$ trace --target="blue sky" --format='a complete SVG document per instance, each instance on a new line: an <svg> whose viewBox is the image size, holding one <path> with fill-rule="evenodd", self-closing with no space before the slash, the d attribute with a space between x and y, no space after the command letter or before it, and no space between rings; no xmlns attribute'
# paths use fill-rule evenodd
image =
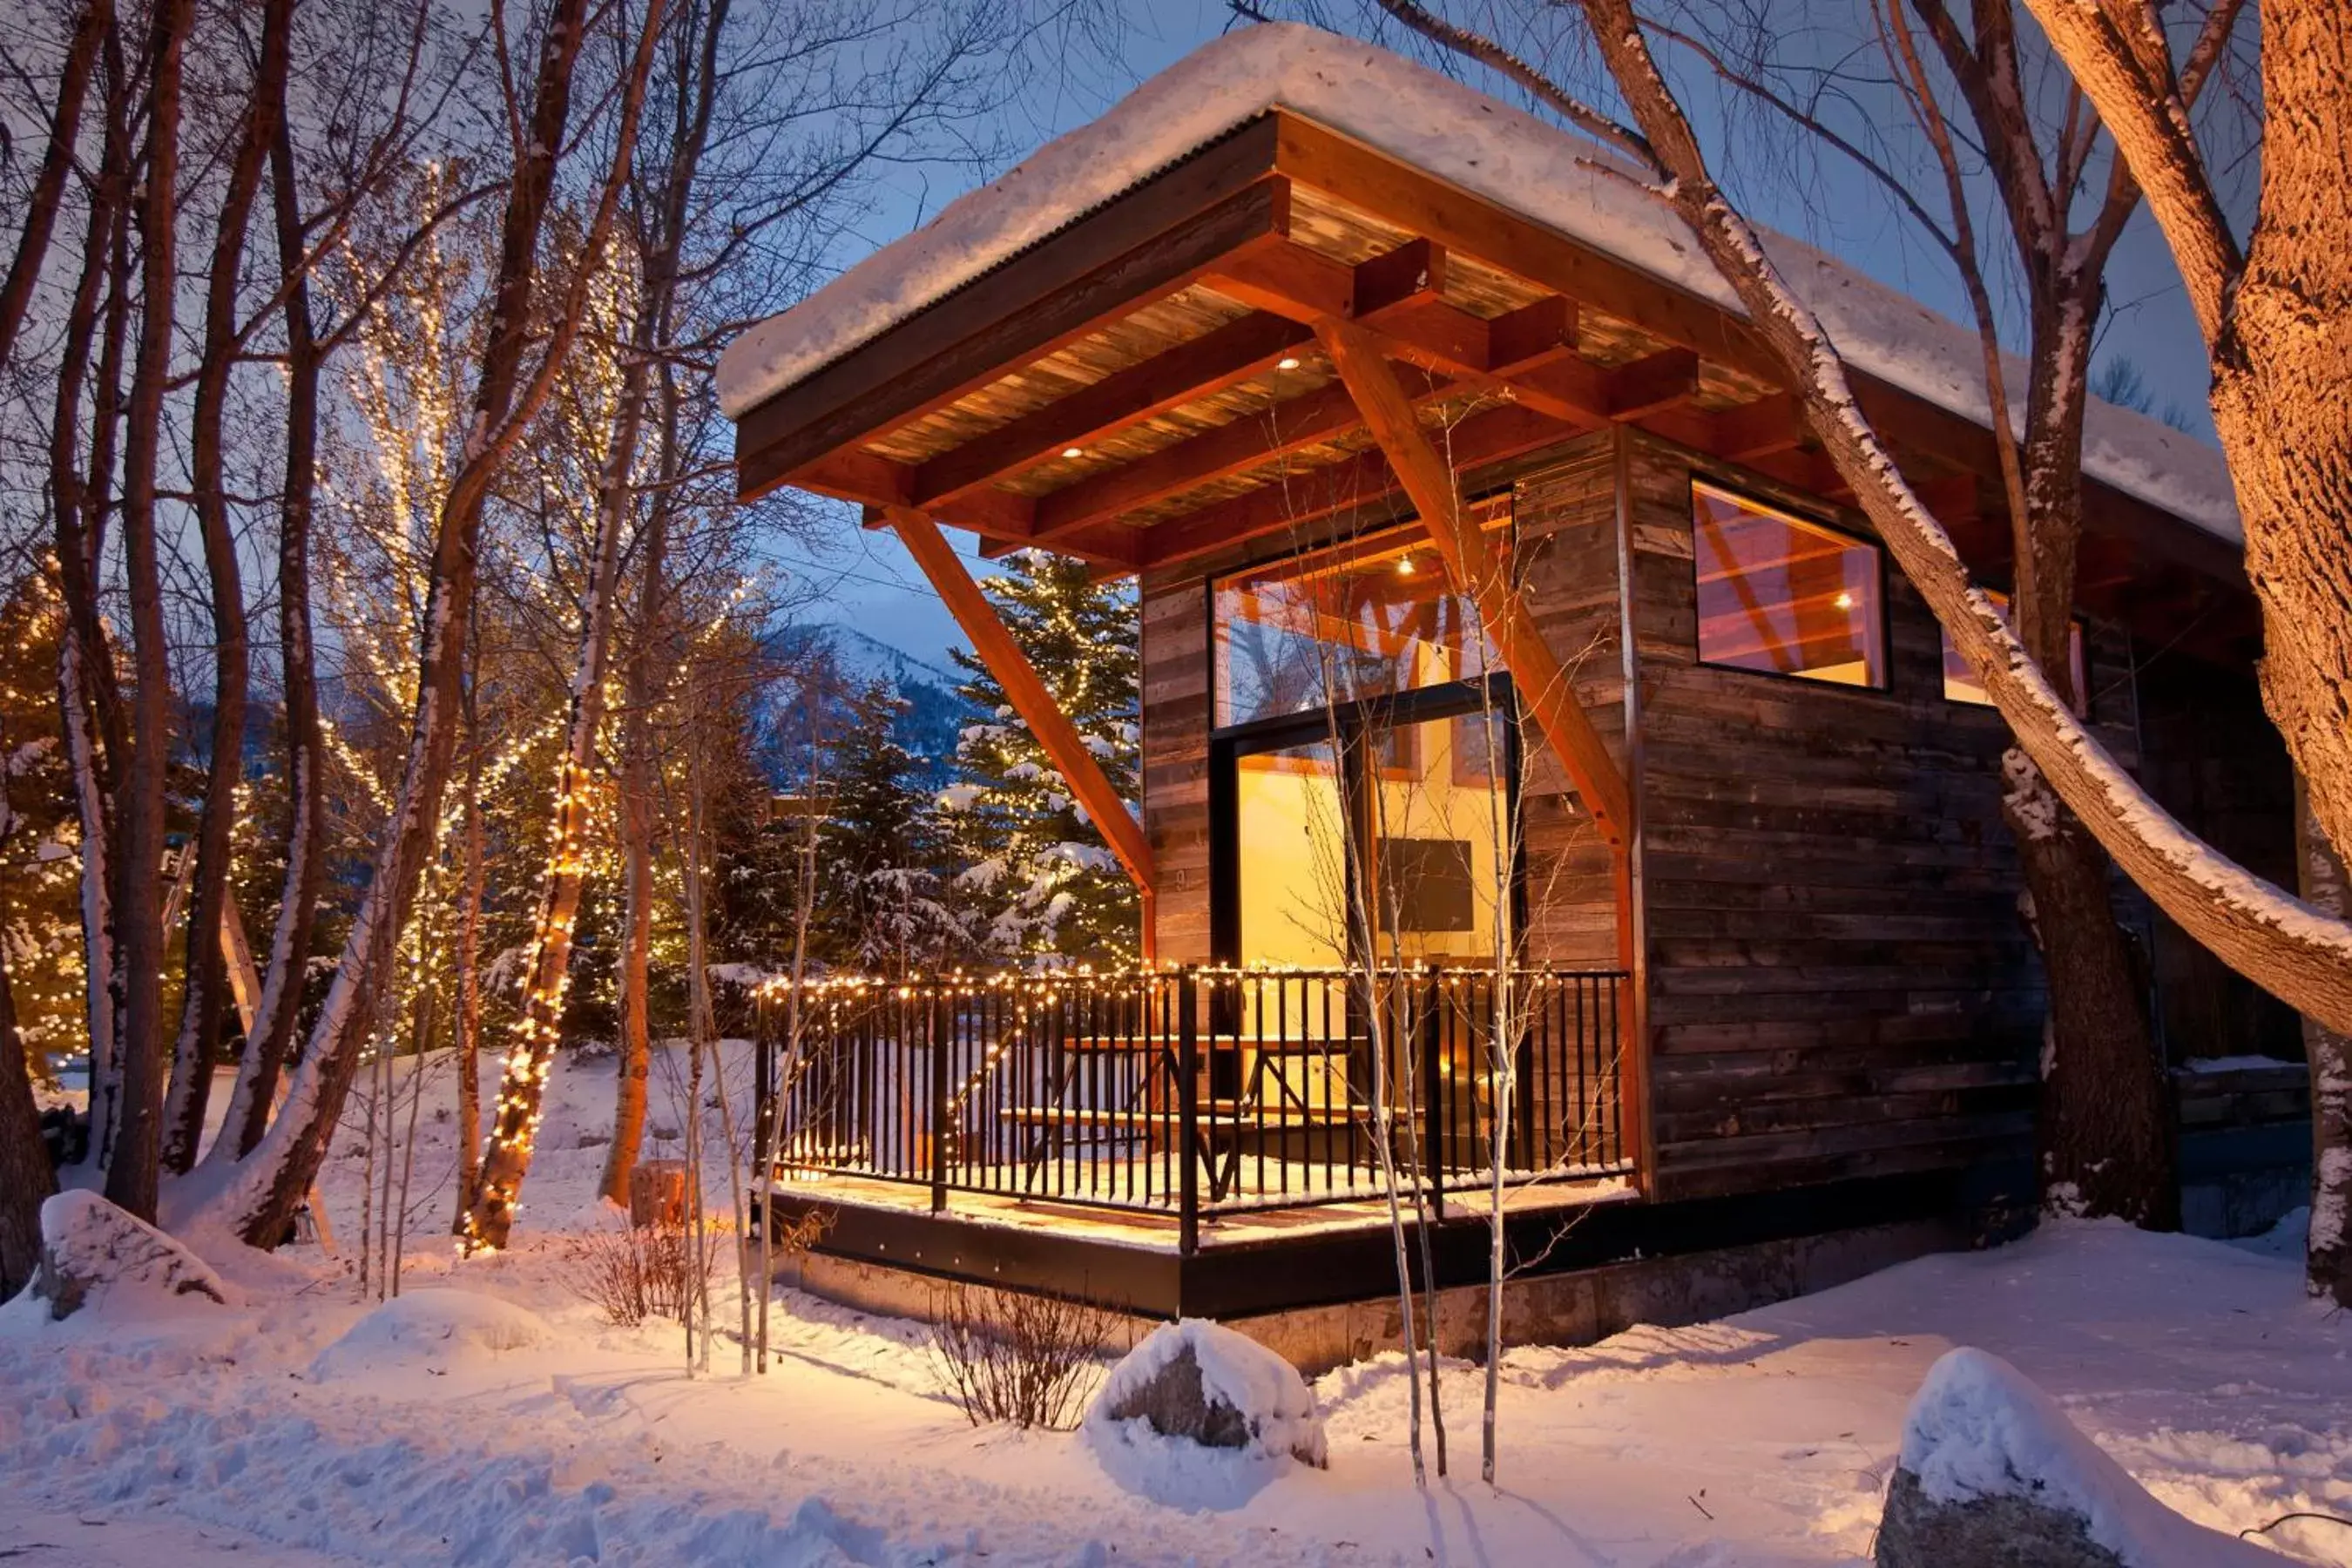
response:
<svg viewBox="0 0 2352 1568"><path fill-rule="evenodd" d="M1871 180L1831 154L1817 157L1795 143L1723 115L1710 82L1690 78L1685 97L1727 184L1755 219L1809 241L1952 316L1967 309L1952 269ZM1005 106L994 128L1016 159L1054 136L1085 123L1129 88L1234 25L1223 0L1128 0L1115 64L1070 59L1066 69L1039 71L1034 86ZM2113 258L2109 272L2110 312L2098 358L2126 354L2146 376L2159 406L2169 404L2210 440L2204 354L2160 235L2142 211ZM776 560L822 603L815 618L843 621L928 662L945 664L945 647L960 639L952 622L892 538L861 530L845 511L834 548L817 559L786 549ZM843 266L908 231L980 177L975 171L930 165L904 169L840 252ZM1372 30L1350 0L1323 0L1322 14L1354 31ZM1313 0L1266 9L1295 16ZM1825 57L1843 47L1824 34ZM1993 257L1995 285L2007 268ZM949 531L967 550L970 536Z"/></svg>

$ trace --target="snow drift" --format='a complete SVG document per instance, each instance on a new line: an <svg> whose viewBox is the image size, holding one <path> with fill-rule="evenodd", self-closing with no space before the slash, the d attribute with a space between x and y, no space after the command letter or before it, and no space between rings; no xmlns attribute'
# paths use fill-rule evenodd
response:
<svg viewBox="0 0 2352 1568"><path fill-rule="evenodd" d="M489 1295L459 1289L434 1289L413 1291L383 1303L362 1318L315 1358L310 1374L317 1382L365 1373L424 1368L437 1372L484 1362L504 1353L541 1344L552 1336L547 1321L525 1308Z"/></svg>
<svg viewBox="0 0 2352 1568"><path fill-rule="evenodd" d="M2010 1498L2080 1520L2089 1539L2131 1568L2277 1568L2278 1555L2184 1520L2160 1503L2073 1424L2057 1404L2007 1361L1980 1350L1964 1347L1948 1352L1931 1367L1906 1416L1899 1464L1930 1503L1954 1505Z"/></svg>

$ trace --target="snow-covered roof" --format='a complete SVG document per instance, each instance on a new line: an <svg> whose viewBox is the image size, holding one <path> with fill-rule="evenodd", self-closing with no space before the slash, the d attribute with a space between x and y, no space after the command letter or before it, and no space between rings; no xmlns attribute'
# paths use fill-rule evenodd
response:
<svg viewBox="0 0 2352 1568"><path fill-rule="evenodd" d="M923 227L876 251L803 302L747 330L722 355L718 376L721 405L735 417L1273 108L1295 112L1737 314L1745 313L1679 216L1617 174L1591 142L1373 45L1300 25L1268 24L1243 29L1207 45L1149 80L1099 118L1050 142L1001 178L956 200ZM1770 236L1773 257L1853 366L1982 425L1990 421L1979 334L1796 239ZM2137 413L2094 400L2085 421L2085 468L2092 476L2235 543L2243 542L2231 483L2218 448Z"/></svg>

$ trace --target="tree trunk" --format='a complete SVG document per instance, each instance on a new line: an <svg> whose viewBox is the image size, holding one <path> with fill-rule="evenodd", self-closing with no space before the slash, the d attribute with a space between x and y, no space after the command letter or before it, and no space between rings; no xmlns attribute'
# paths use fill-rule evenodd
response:
<svg viewBox="0 0 2352 1568"><path fill-rule="evenodd" d="M487 342L463 462L450 487L436 529L409 752L392 817L335 976L285 1108L234 1180L207 1205L205 1217L257 1245L273 1245L283 1234L314 1179L357 1067L434 836L456 742L466 642L477 574L476 546L487 495L514 443L543 401L577 331L586 279L593 274L632 151L663 0L653 0L624 94L612 163L571 290L556 313L537 374L525 384L524 361L538 325L532 310L539 242L569 119L572 70L583 40L585 0L557 0L546 31L531 109L509 191Z"/></svg>
<svg viewBox="0 0 2352 1568"><path fill-rule="evenodd" d="M484 888L478 698L478 638L469 636L468 671L464 704L468 754L463 813L465 841L459 945L457 965L457 1099L459 1205L452 1224L453 1234L464 1234L465 1205L478 1177L480 1125L479 1069L480 992L478 966L480 919Z"/></svg>
<svg viewBox="0 0 2352 1568"><path fill-rule="evenodd" d="M104 1100L99 1085L110 1069L113 1026L110 902L109 899L110 816L91 665L108 658L101 638L85 512L89 500L79 445L82 390L96 334L120 182L105 177L93 188L79 272L59 348L50 447L50 490L61 602L58 679L60 724L79 836L79 909L85 960L85 1019L90 1050L92 1142L95 1149ZM118 84L110 81L108 146L118 152Z"/></svg>
<svg viewBox="0 0 2352 1568"><path fill-rule="evenodd" d="M118 981L112 903L116 795L125 744L111 653L99 609L97 576L112 474L114 412L127 311L128 243L129 82L118 32L110 26L101 50L108 81L101 175L91 189L82 266L60 349L51 439L51 492L63 617L58 655L60 719L80 838L79 877L90 1068L86 1170L100 1169L119 1106ZM86 466L79 449L82 393L103 291L104 322Z"/></svg>
<svg viewBox="0 0 2352 1568"><path fill-rule="evenodd" d="M626 1204L630 1176L641 1147L646 1119L650 1056L648 991L650 942L654 895L652 868L655 832L650 704L652 700L651 650L658 625L665 506L657 504L645 557L636 635L625 678L620 801L621 805L625 909L619 971L620 1030L614 1131L599 1188L609 1202Z"/></svg>
<svg viewBox="0 0 2352 1568"><path fill-rule="evenodd" d="M2352 1309L2352 1035L2331 1029L2307 1016L2302 1021L2311 1091L2314 1167L2311 1214L2306 1256L2306 1284L2312 1294ZM2298 869L2304 894L2315 906L2340 915L2352 909L2352 879L2347 879L2344 858L2331 848L2308 809L2307 795L2297 783Z"/></svg>
<svg viewBox="0 0 2352 1568"><path fill-rule="evenodd" d="M572 930L585 879L582 845L589 825L589 779L604 711L604 689L619 573L620 537L634 505L633 478L648 372L649 323L641 300L638 325L633 332L602 483L596 547L572 691L566 751L559 770L554 847L545 870L515 1044L509 1055L490 1136L467 1213L467 1249L503 1247L509 1239L519 1194L528 1173L541 1100L568 993Z"/></svg>
<svg viewBox="0 0 2352 1568"><path fill-rule="evenodd" d="M151 1224L156 1216L163 1068L162 984L164 963L160 884L169 745L169 668L155 513L157 468L177 289L175 229L184 51L194 16L194 0L157 0L150 51L147 143L141 208L144 279L139 347L126 416L123 534L136 672L131 757L118 814L122 841L113 911L121 931L122 1105L115 1139L107 1157L106 1197L117 1206Z"/></svg>
<svg viewBox="0 0 2352 1568"><path fill-rule="evenodd" d="M86 0L59 70L58 92L42 161L28 195L18 244L4 283L0 281L0 367L6 366L47 256L68 176L72 169L88 89L100 56L101 44L114 26L111 0Z"/></svg>
<svg viewBox="0 0 2352 1568"><path fill-rule="evenodd" d="M289 804L286 867L261 990L247 1033L247 1050L213 1156L225 1163L244 1158L257 1145L267 1126L299 1016L313 925L323 880L322 742L310 616L308 550L316 490L320 387L323 356L310 313L299 188L290 127L281 114L270 144L273 204L281 278L287 289L288 428L278 557L278 623Z"/></svg>
<svg viewBox="0 0 2352 1568"><path fill-rule="evenodd" d="M2344 373L2352 361L2352 36L2335 0L2297 0L2262 7L2264 122L2260 205L2252 244L2213 356L2212 412L2229 462L2247 542L2245 568L2264 609L2264 656L2258 669L2266 706L2306 783L2313 814L2338 854L2352 854L2352 424L2344 417Z"/></svg>
<svg viewBox="0 0 2352 1568"><path fill-rule="evenodd" d="M250 98L223 196L208 272L203 353L194 390L191 442L191 479L209 583L215 645L215 695L210 762L199 825L184 954L185 986L161 1138L161 1164L167 1173L185 1173L197 1155L213 1075L214 1057L227 1009L228 977L222 942L223 918L232 891L229 876L248 699L249 658L238 549L225 488L225 412L236 347L239 286L251 213L282 111L289 64L293 0L268 0L263 10L258 59Z"/></svg>
<svg viewBox="0 0 2352 1568"><path fill-rule="evenodd" d="M1988 597L1970 582L1949 537L1920 503L1857 406L1843 364L1813 314L1790 292L1749 226L1714 184L1688 125L1655 64L1626 0L1581 0L1599 47L1672 182L1666 196L1745 307L1759 341L1780 364L1809 423L1894 558L1927 602L2037 767L2120 866L2189 936L2282 999L2333 1026L2352 1030L2352 926L2326 917L2190 836L2075 720Z"/></svg>
<svg viewBox="0 0 2352 1568"><path fill-rule="evenodd" d="M2005 752L2003 813L2019 849L2032 932L2043 960L2048 997L2048 1044L2037 1132L2041 1194L2047 1208L2094 1217L2114 1215L2153 1229L2177 1228L2179 1210L2175 1106L2128 941L2114 910L2110 860L2022 751ZM2042 669L2057 698L2087 718L2090 694L2074 690L2073 655L2074 595L2084 507L2082 449L2092 336L2103 296L2104 245L2095 243L2083 268L2069 264L2078 247L2061 226L2032 247L2032 348L2021 462L2024 511L2013 519L2015 635ZM2021 234L2029 215L2011 216Z"/></svg>
<svg viewBox="0 0 2352 1568"><path fill-rule="evenodd" d="M0 1301L12 1298L29 1282L40 1251L39 1211L44 1201L57 1190L56 1178L41 1134L37 1108L32 1091L28 1063L18 1031L5 944L0 944ZM5 900L0 898L0 929L5 929L7 917ZM9 816L5 803L0 803L0 819Z"/></svg>

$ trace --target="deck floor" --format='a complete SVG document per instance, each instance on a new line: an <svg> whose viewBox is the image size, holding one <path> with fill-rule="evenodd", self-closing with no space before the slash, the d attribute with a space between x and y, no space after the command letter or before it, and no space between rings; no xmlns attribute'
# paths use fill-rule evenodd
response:
<svg viewBox="0 0 2352 1568"><path fill-rule="evenodd" d="M1038 1198L950 1191L944 1215L962 1221L1042 1231L1171 1254L1180 1251L1181 1224L1176 1214L1110 1209ZM1202 1249L1256 1244L1286 1237L1383 1227L1390 1222L1385 1199L1375 1197L1228 1213L1204 1209L1200 1217L1199 1244ZM934 1213L928 1186L843 1174L782 1179L772 1184L779 1194L798 1201L919 1215ZM1613 1175L1545 1180L1515 1186L1506 1194L1507 1210L1514 1215L1570 1210L1633 1199L1637 1194L1627 1177ZM1443 1211L1448 1216L1485 1213L1485 1193L1447 1194Z"/></svg>

